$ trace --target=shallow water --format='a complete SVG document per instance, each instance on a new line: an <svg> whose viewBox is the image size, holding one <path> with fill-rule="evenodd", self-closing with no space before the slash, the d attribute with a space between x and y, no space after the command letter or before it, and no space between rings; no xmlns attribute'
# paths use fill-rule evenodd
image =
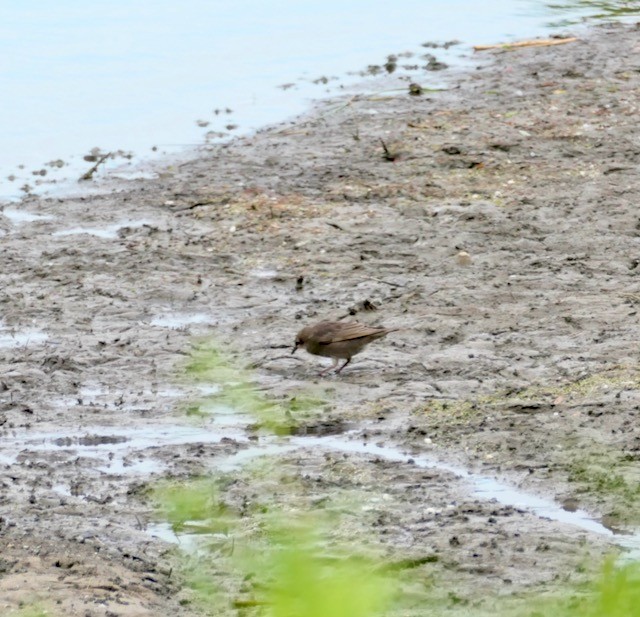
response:
<svg viewBox="0 0 640 617"><path fill-rule="evenodd" d="M434 468L448 471L466 481L470 486L471 494L487 501L494 500L504 505L526 510L539 517L574 526L589 532L609 537L616 544L629 550L633 559L640 559L640 532L624 536L615 534L585 511L579 509L572 512L566 510L560 505L549 499L541 497L487 476L477 475L457 466L449 464L427 456L416 456L408 454L398 448L391 446L382 446L367 442L347 440L343 437L330 436L321 438L305 437L296 437L291 441L305 447L318 447L350 453L373 455L386 460L402 462L424 468Z"/></svg>
<svg viewBox="0 0 640 617"><path fill-rule="evenodd" d="M0 212L14 224L18 224L31 222L51 220L55 217L48 215L41 215L28 212L24 210L13 208L5 208Z"/></svg>
<svg viewBox="0 0 640 617"><path fill-rule="evenodd" d="M166 425L131 428L122 428L98 426L88 427L80 431L57 431L34 433L27 431L15 431L10 434L10 438L3 440L0 450L0 462L6 465L15 464L20 454L31 452L44 452L69 451L84 457L95 459L94 469L108 474L142 476L162 472L165 467L163 463L152 458L135 458L146 449L167 446L193 444L214 444L230 438L247 441L243 432L226 429L223 433L210 427L206 428L193 426Z"/></svg>
<svg viewBox="0 0 640 617"><path fill-rule="evenodd" d="M342 88L364 78L358 73L372 64L383 65L390 54L413 53L413 57L401 58L399 64L425 66L424 53L434 53L439 61L471 66L475 59L469 46L531 37L547 33L553 22L575 21L601 10L597 5L547 3L542 0L494 0L479 5L473 0L432 1L398 0L393 3L359 0L347 3L330 0L225 3L199 0L116 3L100 0L89 3L35 0L27 3L5 2L0 10L0 50L3 91L12 93L0 100L0 197L18 198L25 183L36 191L56 187L53 183L71 177L70 186L95 163L82 158L95 146L103 152L134 152L138 161L254 130L305 111L309 100L342 93ZM104 175L105 169L121 177L153 176L122 158L101 165L96 176ZM437 72L421 69L414 71L417 81L432 87L441 82ZM462 44L445 50L421 47L424 42L461 40Z"/></svg>
<svg viewBox="0 0 640 617"><path fill-rule="evenodd" d="M501 504L530 512L535 516L575 527L585 531L607 537L615 544L627 550L624 560L640 560L640 533L625 535L615 534L584 510L568 511L552 500L528 492L490 477L474 474L462 468L425 455L415 456L393 446L383 446L361 440L355 436L343 435L326 437L301 436L288 438L265 438L225 459L215 461L212 466L213 470L225 473L233 472L249 461L266 456L281 456L303 448L322 449L328 451L337 451L355 455L367 455L386 460L420 467L437 469L449 472L467 483L471 495L487 501L494 500ZM182 545L192 546L197 540L184 538L188 534L179 534ZM164 535L163 539L176 542L178 537L173 532Z"/></svg>
<svg viewBox="0 0 640 617"><path fill-rule="evenodd" d="M176 533L171 524L162 522L148 523L145 531L151 536L157 538L166 542L179 545L182 550L190 554L198 554L203 552L203 535L195 533Z"/></svg>
<svg viewBox="0 0 640 617"><path fill-rule="evenodd" d="M4 326L0 321L0 348L17 347L25 346L23 347L34 346L43 343L48 339L48 335L44 332L40 330L31 328L19 329L19 330L12 327Z"/></svg>
<svg viewBox="0 0 640 617"><path fill-rule="evenodd" d="M214 444L228 437L248 446L225 458L212 460L211 471L230 473L252 460L269 456L280 456L303 449L336 451L351 455L363 455L423 468L432 468L448 472L461 479L468 485L470 495L527 511L541 518L565 524L609 538L614 544L627 549L626 559L640 559L640 533L625 535L616 534L582 510L568 511L552 500L528 492L491 477L472 473L463 468L423 454L415 455L393 445L380 445L363 440L355 434L283 437L264 436L252 441L247 438L245 428L252 419L231 409L224 413L222 407L211 410L214 415L213 424L206 426L186 426L180 425L144 426L135 428L87 427L80 431L58 431L35 433L28 431L14 431L0 448L0 464L9 465L16 463L20 453L32 452L72 451L81 456L95 459L95 469L107 474L146 477L164 472L165 464L151 457L139 458L146 449L164 446L192 444Z"/></svg>

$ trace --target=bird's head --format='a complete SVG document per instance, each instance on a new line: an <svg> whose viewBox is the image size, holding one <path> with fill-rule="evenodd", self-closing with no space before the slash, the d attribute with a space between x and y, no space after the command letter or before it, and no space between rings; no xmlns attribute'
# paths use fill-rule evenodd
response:
<svg viewBox="0 0 640 617"><path fill-rule="evenodd" d="M294 354L298 348L304 346L308 339L308 328L303 328L297 335L295 339L293 349L291 353Z"/></svg>

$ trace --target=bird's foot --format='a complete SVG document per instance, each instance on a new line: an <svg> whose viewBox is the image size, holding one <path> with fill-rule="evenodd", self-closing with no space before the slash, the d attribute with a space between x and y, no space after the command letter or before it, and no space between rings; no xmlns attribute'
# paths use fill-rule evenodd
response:
<svg viewBox="0 0 640 617"><path fill-rule="evenodd" d="M350 363L351 359L350 357L349 359L347 359L345 363L336 370L335 372L336 376L338 374ZM337 365L337 360L336 363Z"/></svg>

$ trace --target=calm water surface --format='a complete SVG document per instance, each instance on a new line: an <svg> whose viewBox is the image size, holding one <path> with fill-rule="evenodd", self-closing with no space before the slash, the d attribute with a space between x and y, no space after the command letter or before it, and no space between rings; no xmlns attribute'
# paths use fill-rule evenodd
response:
<svg viewBox="0 0 640 617"><path fill-rule="evenodd" d="M210 139L249 131L305 111L310 100L341 92L340 88L363 78L354 74L373 64L383 64L390 53L413 52L407 63L424 63L419 55L433 53L445 62L472 62L472 44L499 42L549 33L552 21L558 24L596 12L594 8L582 9L580 2L551 11L542 0L494 0L480 4L477 0L397 0L392 3L373 0L334 1L242 0L232 3L213 0L155 0L92 0L0 2L0 198L19 197L25 183L42 192L57 178L78 176L92 165L82 159L92 148L133 153L135 162L203 143L207 132ZM427 41L443 42L455 39L462 43L446 51L421 47ZM438 81L438 73L420 71L416 80L426 86ZM638 8L638 2L625 2L620 6ZM47 175L33 175L43 169Z"/></svg>

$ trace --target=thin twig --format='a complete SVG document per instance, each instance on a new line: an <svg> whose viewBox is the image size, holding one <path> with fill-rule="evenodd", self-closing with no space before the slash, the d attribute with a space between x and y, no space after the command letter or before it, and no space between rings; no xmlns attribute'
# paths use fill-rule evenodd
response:
<svg viewBox="0 0 640 617"><path fill-rule="evenodd" d="M365 280L371 280L388 285L394 287L407 287L407 285L405 284L397 283L389 281L374 277L366 277Z"/></svg>
<svg viewBox="0 0 640 617"><path fill-rule="evenodd" d="M524 47L553 46L573 42L579 39L575 37L568 37L570 38L558 39L530 40L517 42L486 45L477 45L473 47L474 51L482 51L494 49L508 49Z"/></svg>
<svg viewBox="0 0 640 617"><path fill-rule="evenodd" d="M397 154L391 152L382 138L378 138L381 143L383 148L385 161L386 160L391 161L393 161L397 158Z"/></svg>
<svg viewBox="0 0 640 617"><path fill-rule="evenodd" d="M345 231L344 227L343 227L336 223L328 221L325 221L326 224L336 229L343 231Z"/></svg>
<svg viewBox="0 0 640 617"><path fill-rule="evenodd" d="M214 204L218 202L212 200L209 201L197 202L191 205L180 208L181 209L174 210L175 213L178 213L192 210L196 208Z"/></svg>
<svg viewBox="0 0 640 617"><path fill-rule="evenodd" d="M111 156L111 152L108 152L101 157L88 171L79 178L78 182L92 179L93 174L97 171L97 169L105 160Z"/></svg>

